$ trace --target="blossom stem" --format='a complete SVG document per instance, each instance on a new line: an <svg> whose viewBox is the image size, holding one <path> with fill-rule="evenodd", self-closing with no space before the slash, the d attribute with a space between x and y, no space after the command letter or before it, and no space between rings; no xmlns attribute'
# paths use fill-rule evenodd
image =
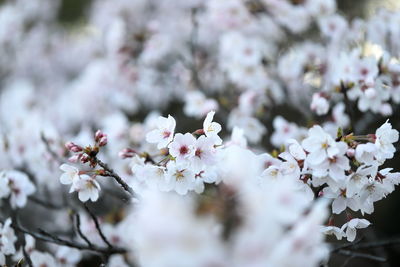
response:
<svg viewBox="0 0 400 267"><path fill-rule="evenodd" d="M41 229L37 232L31 231L21 226L17 223L13 223L13 228L18 231L32 236L33 237L38 240L65 246L82 250L86 250L98 253L107 255L118 254L123 254L127 252L126 249L121 248L117 247L109 248L105 248L94 245L91 247L87 245L79 243L64 239L49 233Z"/></svg>
<svg viewBox="0 0 400 267"><path fill-rule="evenodd" d="M86 204L87 203L84 203L84 207L85 209L91 217L95 224L95 226L97 230L99 235L104 242L105 243L106 243L109 248L113 248L113 247L109 241L108 241L106 237L102 231L98 220L96 216L94 215Z"/></svg>
<svg viewBox="0 0 400 267"><path fill-rule="evenodd" d="M93 157L94 161L106 171L106 174L103 176L108 176L112 177L120 184L123 189L133 196L134 195L134 191L133 190L118 174L114 172L114 170L109 167L108 166L108 165L96 157Z"/></svg>
<svg viewBox="0 0 400 267"><path fill-rule="evenodd" d="M79 236L86 242L89 247L93 247L93 245L90 241L82 232L80 226L81 222L80 224L80 218L79 214L75 214L76 226L76 230Z"/></svg>

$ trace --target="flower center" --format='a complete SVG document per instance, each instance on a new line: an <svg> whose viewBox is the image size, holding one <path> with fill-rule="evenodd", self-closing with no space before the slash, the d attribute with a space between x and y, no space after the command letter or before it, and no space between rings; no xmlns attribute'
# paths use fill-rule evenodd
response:
<svg viewBox="0 0 400 267"><path fill-rule="evenodd" d="M163 133L163 137L164 139L170 137L171 133L170 131L164 131Z"/></svg>
<svg viewBox="0 0 400 267"><path fill-rule="evenodd" d="M202 150L198 148L197 150L196 148L195 155L195 156L201 158L201 156L203 151Z"/></svg>
<svg viewBox="0 0 400 267"><path fill-rule="evenodd" d="M184 155L188 153L189 151L188 147L184 145L185 146L181 146L179 150L179 153L182 155Z"/></svg>

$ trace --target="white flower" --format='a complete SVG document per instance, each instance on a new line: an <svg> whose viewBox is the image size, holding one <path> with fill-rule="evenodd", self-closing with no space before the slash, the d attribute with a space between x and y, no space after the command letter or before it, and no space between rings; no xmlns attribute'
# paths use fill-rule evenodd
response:
<svg viewBox="0 0 400 267"><path fill-rule="evenodd" d="M340 228L335 226L322 226L321 228L321 232L327 235L335 235L338 240L341 240L345 235L344 231Z"/></svg>
<svg viewBox="0 0 400 267"><path fill-rule="evenodd" d="M346 236L348 241L351 242L355 240L356 236L356 229L360 229L368 227L370 224L370 223L368 220L364 219L353 218L355 219L352 219L348 222L344 224L341 228L341 229L343 232L346 228Z"/></svg>
<svg viewBox="0 0 400 267"><path fill-rule="evenodd" d="M322 95L318 93L315 93L312 98L312 101L310 106L311 110L315 111L317 115L324 115L328 113L329 109L329 104L328 100L324 97L320 96Z"/></svg>
<svg viewBox="0 0 400 267"><path fill-rule="evenodd" d="M328 134L318 125L311 128L308 132L308 137L302 141L302 145L305 150L309 152L307 159L311 164L316 165L320 164L329 158L332 158L339 153L339 149L334 139Z"/></svg>
<svg viewBox="0 0 400 267"><path fill-rule="evenodd" d="M188 191L193 189L195 184L195 175L188 166L180 165L174 162L169 162L167 165L167 171L166 175L167 187L169 190L173 190L177 192L178 194L183 195L187 194Z"/></svg>
<svg viewBox="0 0 400 267"><path fill-rule="evenodd" d="M335 155L330 157L318 165L313 165L313 175L319 177L323 177L327 175L336 181L343 180L345 179L345 171L350 170L349 159L345 155L348 147L346 143L342 142L336 142L336 146L339 152Z"/></svg>
<svg viewBox="0 0 400 267"><path fill-rule="evenodd" d="M323 190L323 196L325 197L334 199L332 203L332 212L336 214L340 214L343 211L348 207L354 211L357 211L360 207L359 202L355 198L351 198L346 196L346 189L340 188L334 189L331 187L325 187Z"/></svg>
<svg viewBox="0 0 400 267"><path fill-rule="evenodd" d="M108 261L108 267L129 267L129 266L125 261L122 255L114 255L110 257Z"/></svg>
<svg viewBox="0 0 400 267"><path fill-rule="evenodd" d="M376 176L378 167L375 165L369 166L363 165L359 167L358 168L355 173L351 174L347 183L346 190L346 196L351 197L361 193L361 189L367 184L370 177L374 177Z"/></svg>
<svg viewBox="0 0 400 267"><path fill-rule="evenodd" d="M80 261L82 256L80 251L77 249L64 246L59 246L57 249L55 256L60 266L66 266L64 267L71 266L76 266L76 264Z"/></svg>
<svg viewBox="0 0 400 267"><path fill-rule="evenodd" d="M143 166L136 172L136 177L142 177L139 179L143 179L147 186L151 188L156 188L162 191L166 191L166 185L165 170L166 168L162 166L158 166L150 164L147 164Z"/></svg>
<svg viewBox="0 0 400 267"><path fill-rule="evenodd" d="M30 256L32 263L34 267L45 267L58 266L57 262L56 261L53 256L48 253L40 252L35 250L35 251L32 252Z"/></svg>
<svg viewBox="0 0 400 267"><path fill-rule="evenodd" d="M306 158L306 154L304 150L300 144L294 139L290 139L285 143L287 143L287 147L290 154L297 160L305 160Z"/></svg>
<svg viewBox="0 0 400 267"><path fill-rule="evenodd" d="M76 167L66 164L62 164L60 167L60 169L64 172L61 176L60 179L60 183L65 185L72 184L78 180L79 178L79 171Z"/></svg>
<svg viewBox="0 0 400 267"><path fill-rule="evenodd" d="M150 143L157 143L157 148L159 149L167 147L167 146L173 139L176 123L175 119L171 116L169 114L167 118L160 116L157 120L157 128L150 132L146 135L146 141Z"/></svg>
<svg viewBox="0 0 400 267"><path fill-rule="evenodd" d="M399 140L399 133L397 130L393 129L391 124L387 122L386 121L383 125L376 130L376 139L375 144L379 151L378 156L381 158L385 159L389 159L393 157L394 153L396 150L393 144Z"/></svg>
<svg viewBox="0 0 400 267"><path fill-rule="evenodd" d="M219 145L220 144L222 143L222 139L218 136L218 134L222 129L221 125L219 123L215 122L213 122L213 118L215 113L215 111L210 111L207 115L203 123L203 128L204 132L207 137L211 137L215 138L215 144Z"/></svg>
<svg viewBox="0 0 400 267"><path fill-rule="evenodd" d="M31 182L26 174L15 170L5 172L5 176L8 180L8 186L10 189L10 196L11 194L10 203L12 208L20 207L19 208L26 206L27 201L27 197L32 194L36 191L35 185Z"/></svg>
<svg viewBox="0 0 400 267"><path fill-rule="evenodd" d="M173 142L168 145L170 155L177 159L175 160L181 161L188 160L192 157L193 157L195 153L195 149L194 148L196 140L192 134L188 133L187 133L183 135L179 133L175 135Z"/></svg>
<svg viewBox="0 0 400 267"><path fill-rule="evenodd" d="M349 126L350 120L349 116L345 113L345 104L341 102L337 104L336 105L332 110L332 115L335 122L339 127L346 128Z"/></svg>
<svg viewBox="0 0 400 267"><path fill-rule="evenodd" d="M0 198L4 198L8 197L11 192L9 185L9 181L6 175L8 173L4 171L3 171L1 172L0 173Z"/></svg>
<svg viewBox="0 0 400 267"><path fill-rule="evenodd" d="M271 142L274 146L278 147L284 144L289 139L294 139L298 140L301 135L302 135L303 131L294 123L289 122L282 117L278 116L274 118L273 123L274 130L275 130L271 137Z"/></svg>
<svg viewBox="0 0 400 267"><path fill-rule="evenodd" d="M368 143L364 144L358 144L355 150L355 157L358 162L367 164L372 165L370 164L375 164L376 162L375 156L377 151L377 146L372 143Z"/></svg>
<svg viewBox="0 0 400 267"><path fill-rule="evenodd" d="M11 255L15 253L16 253L15 247L14 244L15 243L17 239L14 232L13 228L11 228L11 224L12 222L10 218L8 218L4 223L2 226L0 222L0 263L1 265L5 264L5 259L4 255Z"/></svg>
<svg viewBox="0 0 400 267"><path fill-rule="evenodd" d="M85 202L90 199L93 202L97 201L99 194L100 186L98 182L93 178L87 175L81 175L79 181L78 179L74 185L75 189L78 193L78 196L80 201Z"/></svg>
<svg viewBox="0 0 400 267"><path fill-rule="evenodd" d="M216 152L214 146L215 142L213 138L209 138L203 135L196 140L195 147L195 151L194 156L192 160L193 167L196 169L202 168L202 166L207 165L211 165L215 164L216 160Z"/></svg>
<svg viewBox="0 0 400 267"><path fill-rule="evenodd" d="M186 94L185 99L184 113L189 116L193 116L194 117L199 118L205 115L209 112L218 108L218 103L216 100L212 99L207 99L201 91L191 91Z"/></svg>

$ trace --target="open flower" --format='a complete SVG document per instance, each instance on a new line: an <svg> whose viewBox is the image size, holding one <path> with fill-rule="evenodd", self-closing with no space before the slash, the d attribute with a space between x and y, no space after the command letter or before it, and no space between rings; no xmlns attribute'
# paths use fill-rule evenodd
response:
<svg viewBox="0 0 400 267"><path fill-rule="evenodd" d="M393 157L394 153L396 150L393 144L399 140L399 133L397 130L393 129L391 124L387 122L386 121L383 125L376 130L376 139L375 144L379 151L378 156L379 157L385 159L389 159Z"/></svg>
<svg viewBox="0 0 400 267"><path fill-rule="evenodd" d="M79 179L79 171L76 167L66 164L62 164L60 167L60 169L64 172L61 176L60 179L60 183L66 185L71 184Z"/></svg>
<svg viewBox="0 0 400 267"><path fill-rule="evenodd" d="M370 224L370 223L368 220L364 219L353 218L355 219L352 219L348 222L344 224L341 228L342 232L343 231L346 229L345 233L346 233L347 240L350 242L354 241L356 237L356 229L360 229L368 227Z"/></svg>
<svg viewBox="0 0 400 267"><path fill-rule="evenodd" d="M16 253L15 247L14 244L17 239L14 232L13 228L11 228L11 223L12 223L10 218L8 218L2 226L0 222L0 265L4 265L5 263L5 255L11 255L15 253Z"/></svg>
<svg viewBox="0 0 400 267"><path fill-rule="evenodd" d="M219 123L215 122L213 122L213 118L215 113L215 111L210 111L207 115L203 123L203 128L204 132L207 137L214 137L215 139L215 144L219 144L218 145L222 143L222 139L218 136L218 134L222 129L221 125Z"/></svg>
<svg viewBox="0 0 400 267"><path fill-rule="evenodd" d="M80 201L85 202L90 199L93 202L97 201L97 200L99 196L100 186L98 182L94 178L87 175L81 175L79 181L78 179L74 185L75 191L79 192L78 193L78 196Z"/></svg>
<svg viewBox="0 0 400 267"><path fill-rule="evenodd" d="M175 119L171 116L169 114L167 118L160 116L157 120L157 129L155 129L149 132L146 136L146 141L150 143L156 143L158 149L165 148L173 139L176 123Z"/></svg>
<svg viewBox="0 0 400 267"><path fill-rule="evenodd" d="M196 139L194 138L192 134L188 133L184 135L183 135L179 133L177 134L176 134L174 139L172 143L168 146L169 150L169 153L178 160L187 160L194 156L195 152L194 146L195 146Z"/></svg>
<svg viewBox="0 0 400 267"><path fill-rule="evenodd" d="M167 186L169 190L175 190L178 194L183 195L187 194L188 191L193 189L195 185L195 174L186 166L177 164L174 162L170 162L167 166L166 181L167 179Z"/></svg>
<svg viewBox="0 0 400 267"><path fill-rule="evenodd" d="M337 154L339 153L339 149L334 139L319 126L317 125L311 128L308 133L308 137L302 141L302 145L305 150L309 152L309 156L308 154L307 159L311 165L318 165L320 164L329 158L333 158Z"/></svg>

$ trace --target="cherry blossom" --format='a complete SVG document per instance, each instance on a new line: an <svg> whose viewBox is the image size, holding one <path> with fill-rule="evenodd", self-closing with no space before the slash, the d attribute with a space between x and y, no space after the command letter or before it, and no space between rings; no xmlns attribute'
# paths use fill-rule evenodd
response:
<svg viewBox="0 0 400 267"><path fill-rule="evenodd" d="M161 148L165 147L172 141L174 134L176 123L174 118L169 115L168 118L163 117L159 117L157 121L157 128L150 132L146 135L146 140L151 143L157 143L157 148L161 149Z"/></svg>

